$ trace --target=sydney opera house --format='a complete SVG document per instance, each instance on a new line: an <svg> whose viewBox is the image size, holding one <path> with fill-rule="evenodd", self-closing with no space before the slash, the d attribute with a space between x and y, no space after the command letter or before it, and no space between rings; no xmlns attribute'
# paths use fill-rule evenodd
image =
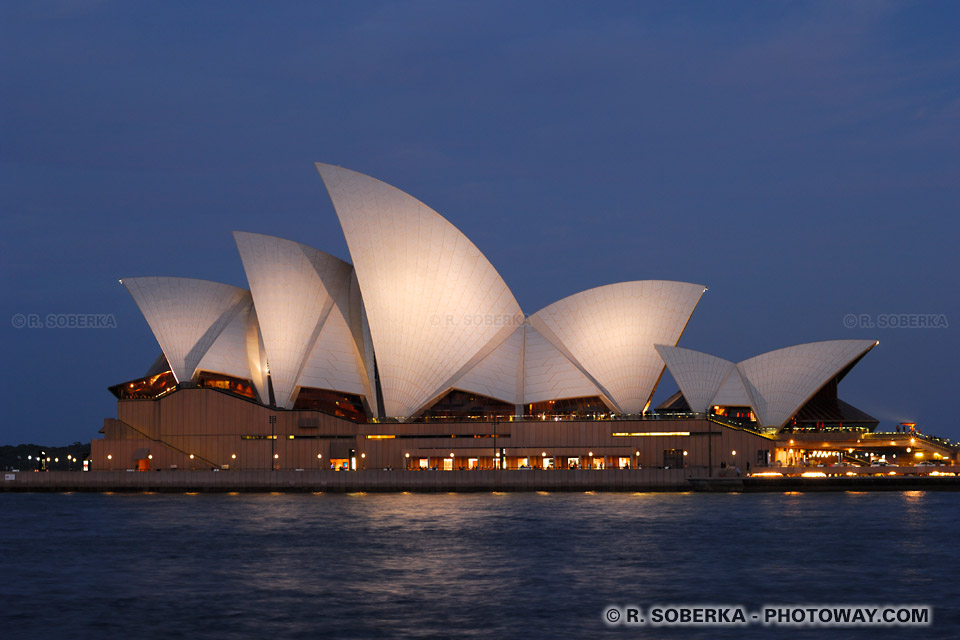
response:
<svg viewBox="0 0 960 640"><path fill-rule="evenodd" d="M103 438L92 441L92 468L152 470L185 469L567 469L768 467L790 465L826 449L836 434L857 434L867 441L878 421L837 397L837 385L878 342L871 340L837 340L792 346L734 362L677 345L706 287L700 284L652 280L615 283L579 292L528 315L482 252L446 219L415 198L376 179L336 166L317 164L346 239L352 264L297 241L247 232L234 232L248 288L183 277L129 277L121 280L153 332L162 353L144 375L109 388L118 397L117 417L104 420ZM664 370L669 370L681 390L656 408L650 405Z"/></svg>

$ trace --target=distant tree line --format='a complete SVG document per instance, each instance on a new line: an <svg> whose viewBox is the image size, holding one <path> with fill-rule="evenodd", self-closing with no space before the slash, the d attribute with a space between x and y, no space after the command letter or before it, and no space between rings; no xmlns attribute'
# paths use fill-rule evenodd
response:
<svg viewBox="0 0 960 640"><path fill-rule="evenodd" d="M48 470L82 470L82 461L90 455L90 443L75 442L66 446L55 447L32 444L10 445L0 446L0 465L5 471L18 470L26 472L41 469L40 458L44 458L44 467ZM72 463L68 456L76 459ZM45 459L50 458L49 463Z"/></svg>

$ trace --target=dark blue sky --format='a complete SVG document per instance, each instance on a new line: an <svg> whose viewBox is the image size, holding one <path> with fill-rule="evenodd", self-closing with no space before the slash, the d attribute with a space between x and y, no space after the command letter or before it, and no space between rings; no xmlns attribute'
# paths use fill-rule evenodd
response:
<svg viewBox="0 0 960 640"><path fill-rule="evenodd" d="M736 361L797 342L844 338L878 338L880 343L841 384L841 396L890 425L913 419L928 431L960 438L956 415L960 256L960 4L952 2L544 3L146 3L65 1L0 4L0 216L2 392L0 443L89 441L116 406L106 386L142 375L160 349L118 277L173 274L247 286L230 231L237 229L289 237L348 259L345 242L313 161L330 162L370 174L421 198L465 232L499 269L527 313L588 287L636 279L678 279L710 286L680 343ZM114 313L116 329L17 329L10 319L21 313ZM848 314L943 314L950 326L937 329L846 328L842 319ZM676 390L667 374L655 400Z"/></svg>

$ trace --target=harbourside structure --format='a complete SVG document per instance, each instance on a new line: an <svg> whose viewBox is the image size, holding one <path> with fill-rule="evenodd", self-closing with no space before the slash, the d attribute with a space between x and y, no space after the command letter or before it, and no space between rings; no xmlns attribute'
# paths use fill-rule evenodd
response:
<svg viewBox="0 0 960 640"><path fill-rule="evenodd" d="M134 277L121 280L148 322L162 352L144 376L110 387L118 400L117 417L105 419L102 439L92 440L91 467L98 470L258 470L689 469L701 474L795 467L821 458L848 464L869 464L878 451L909 458L949 459L956 451L914 432L877 435L877 420L837 398L837 385L878 342L871 340L834 340L787 347L736 363L676 345L706 288L699 284L649 280L612 284L577 293L527 316L495 268L466 236L421 201L374 178L335 166L317 164L347 241L352 265L300 242L247 232L234 233L249 288L179 277ZM681 390L657 408L650 404L664 369L670 371Z"/></svg>

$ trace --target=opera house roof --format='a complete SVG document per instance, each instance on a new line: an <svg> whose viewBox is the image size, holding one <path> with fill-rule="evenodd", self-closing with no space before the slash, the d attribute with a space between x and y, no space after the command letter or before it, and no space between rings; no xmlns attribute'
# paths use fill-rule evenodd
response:
<svg viewBox="0 0 960 640"><path fill-rule="evenodd" d="M494 266L468 238L442 216L417 199L374 178L337 166L316 164L346 238L352 264L299 242L255 233L234 232L249 289L189 278L147 277L121 279L151 327L177 383L190 383L202 370L249 381L261 402L292 409L302 389L328 390L361 396L373 415L406 418L418 415L453 389L479 394L512 406L597 396L612 414L638 414L647 410L666 364L694 412L719 404L750 405L764 425L782 425L819 389L845 371L875 345L875 341L845 340L798 345L736 363L675 346L706 288L701 284L648 280L611 284L576 293L527 316Z"/></svg>
<svg viewBox="0 0 960 640"><path fill-rule="evenodd" d="M842 378L865 354L879 343L874 340L834 340L797 345L769 352L735 363L701 352L674 346L655 345L678 385L692 412L706 413L711 406L750 406L762 426L782 427L829 381Z"/></svg>

